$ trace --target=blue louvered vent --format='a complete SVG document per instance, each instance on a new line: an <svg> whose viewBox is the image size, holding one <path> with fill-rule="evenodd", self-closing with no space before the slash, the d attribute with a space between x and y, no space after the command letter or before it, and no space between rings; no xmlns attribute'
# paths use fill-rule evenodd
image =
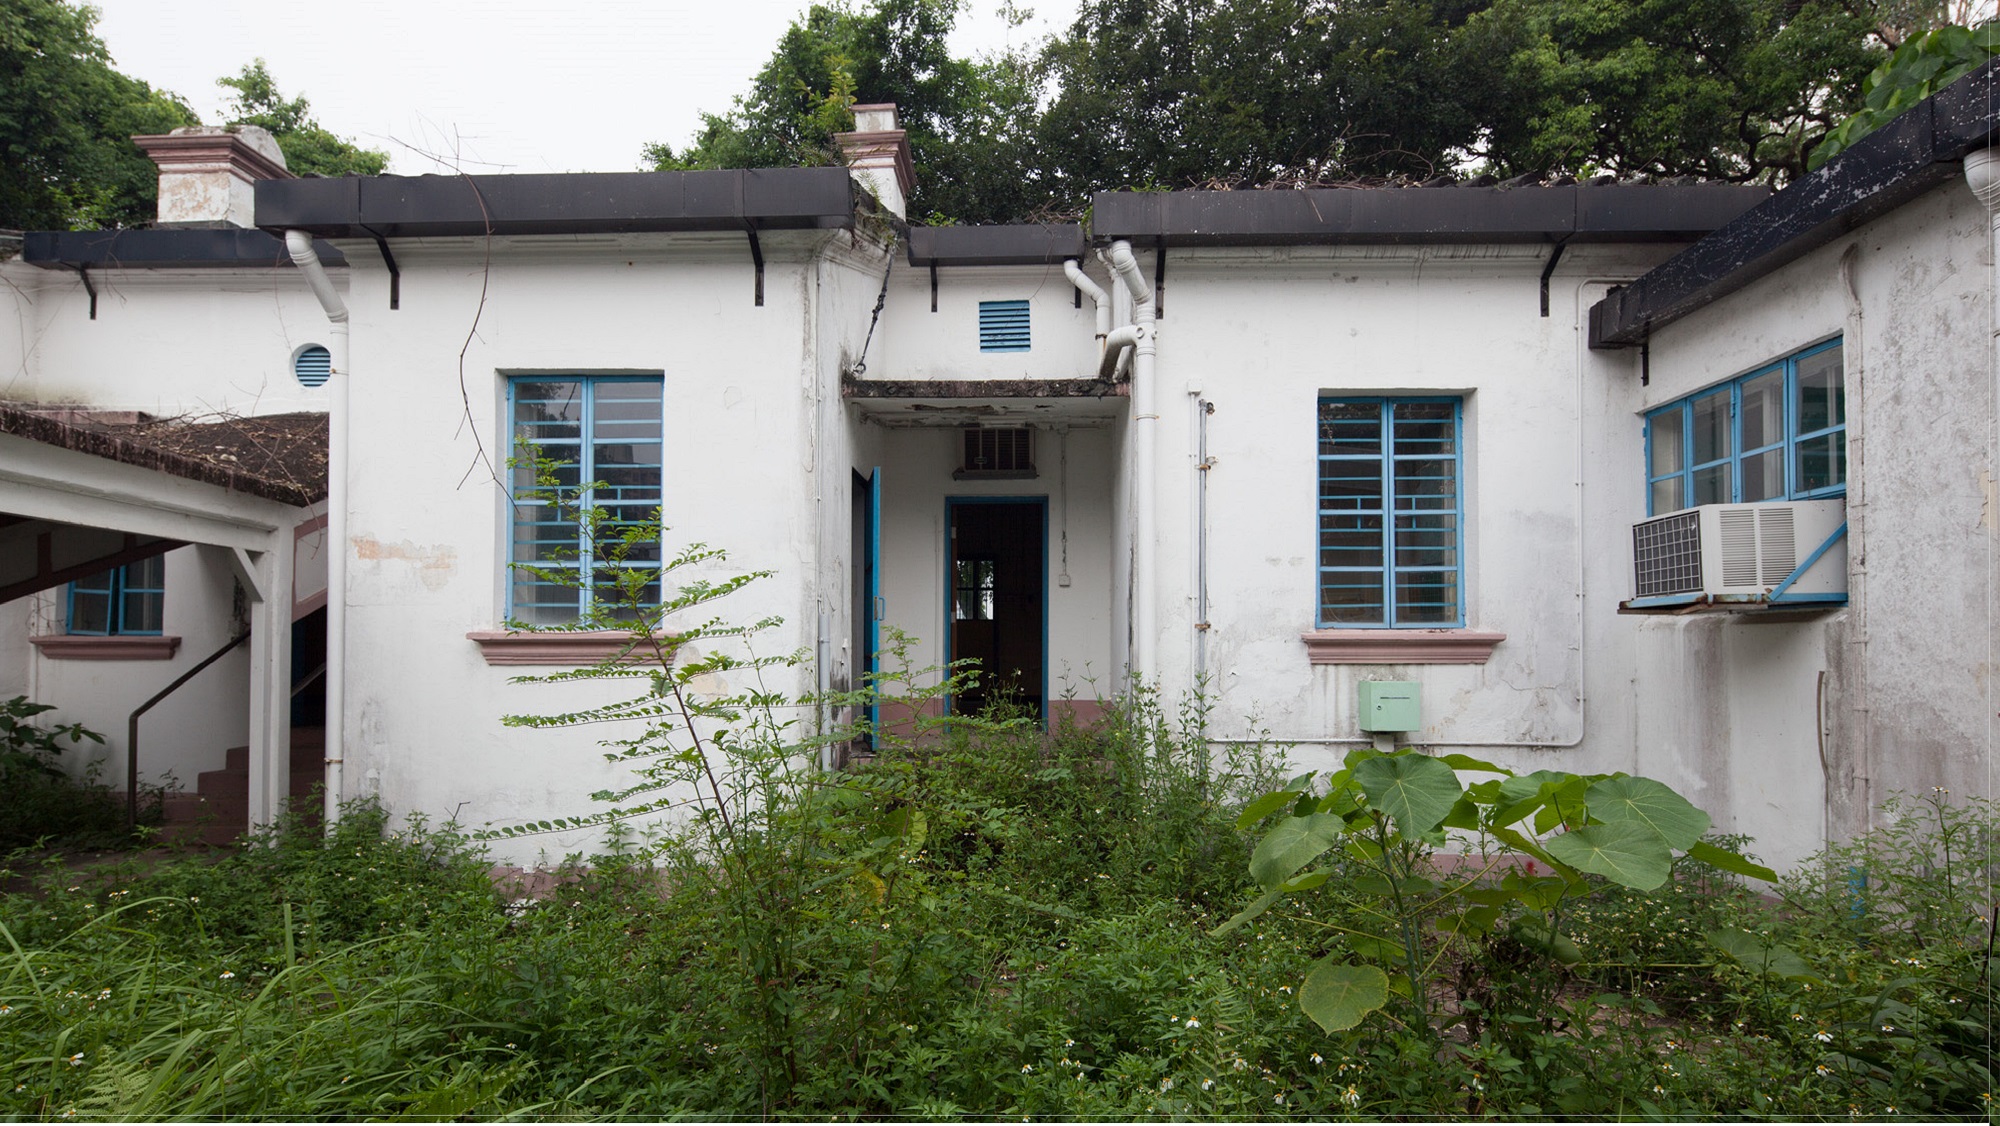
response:
<svg viewBox="0 0 2000 1126"><path fill-rule="evenodd" d="M1030 348L1029 304L1027 300L980 301L979 311L980 347L981 352L1027 352Z"/></svg>
<svg viewBox="0 0 2000 1126"><path fill-rule="evenodd" d="M300 383L309 388L318 388L327 383L331 373L331 357L328 349L319 345L310 345L300 350L294 361L294 374Z"/></svg>

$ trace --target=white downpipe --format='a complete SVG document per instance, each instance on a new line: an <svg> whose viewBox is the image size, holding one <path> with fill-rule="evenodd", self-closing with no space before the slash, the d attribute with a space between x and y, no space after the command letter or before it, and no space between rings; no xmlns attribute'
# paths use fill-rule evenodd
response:
<svg viewBox="0 0 2000 1126"><path fill-rule="evenodd" d="M306 231L291 229L284 234L288 252L328 317L330 358L327 528L328 562L324 811L323 824L329 833L338 822L342 794L345 741L345 664L348 522L349 338L349 312L312 247L312 238Z"/></svg>
<svg viewBox="0 0 2000 1126"><path fill-rule="evenodd" d="M1108 262L1133 299L1133 373L1131 390L1135 471L1136 538L1133 582L1135 615L1133 671L1149 686L1158 681L1158 571L1156 473L1159 416L1155 404L1156 319L1152 292L1139 269L1129 243L1120 239L1109 247Z"/></svg>
<svg viewBox="0 0 2000 1126"><path fill-rule="evenodd" d="M1111 325L1112 309L1109 295L1083 272L1077 259L1065 259L1064 264L1065 274L1076 288L1092 299L1095 313L1095 335L1102 350Z"/></svg>

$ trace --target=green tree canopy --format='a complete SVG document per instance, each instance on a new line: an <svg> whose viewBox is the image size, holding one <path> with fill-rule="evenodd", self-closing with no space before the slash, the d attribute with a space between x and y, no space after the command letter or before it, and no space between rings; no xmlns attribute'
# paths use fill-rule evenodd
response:
<svg viewBox="0 0 2000 1126"><path fill-rule="evenodd" d="M389 160L385 152L364 149L326 130L312 117L306 97L284 98L267 68L265 60L259 58L243 68L237 76L218 79L217 84L236 92L226 114L229 125L255 125L270 131L285 156L289 169L298 176L381 175Z"/></svg>
<svg viewBox="0 0 2000 1126"><path fill-rule="evenodd" d="M96 11L59 0L0 0L0 229L63 229L134 225L152 219L158 186L155 165L128 140L132 134L159 133L198 121L180 98L113 70L107 50L94 31Z"/></svg>
<svg viewBox="0 0 2000 1126"><path fill-rule="evenodd" d="M1784 183L1804 173L1820 139L1861 105L1862 82L1893 46L1949 19L1941 0L1084 0L1074 24L1036 49L976 60L953 59L944 46L961 0L866 0L858 7L816 5L786 31L768 64L729 112L711 115L686 151L648 145L648 163L663 168L836 163L832 134L848 127L853 102L897 102L911 143L919 181L912 210L978 223L1082 209L1091 191L1118 186L1180 188L1218 180L1238 186L1459 172L1651 175Z"/></svg>

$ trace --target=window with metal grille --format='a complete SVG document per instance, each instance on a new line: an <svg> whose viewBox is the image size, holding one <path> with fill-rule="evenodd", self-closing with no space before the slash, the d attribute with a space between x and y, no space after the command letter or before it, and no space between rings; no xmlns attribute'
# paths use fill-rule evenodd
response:
<svg viewBox="0 0 2000 1126"><path fill-rule="evenodd" d="M124 565L72 583L69 589L68 632L75 635L98 636L134 636L159 635L163 632L164 555Z"/></svg>
<svg viewBox="0 0 2000 1126"><path fill-rule="evenodd" d="M980 351L985 352L1024 352L1030 350L1029 304L1027 300L980 301L979 311Z"/></svg>
<svg viewBox="0 0 2000 1126"><path fill-rule="evenodd" d="M657 376L537 376L510 379L510 413L514 443L512 564L508 612L511 619L537 625L566 624L597 616L626 621L660 600L658 519L662 498L662 378Z"/></svg>
<svg viewBox="0 0 2000 1126"><path fill-rule="evenodd" d="M331 358L329 350L323 346L315 344L302 348L294 358L293 364L295 377L299 383L308 388L316 388L325 385L329 380L331 372Z"/></svg>
<svg viewBox="0 0 2000 1126"><path fill-rule="evenodd" d="M1738 378L1649 412L1646 419L1648 513L1661 514L1705 504L1800 499L1842 495L1845 491L1845 427L1842 343L1837 339L1804 350Z"/></svg>
<svg viewBox="0 0 2000 1126"><path fill-rule="evenodd" d="M1463 509L1461 498L1461 402L1457 399L1326 398L1319 401L1319 546L1318 623L1324 627L1434 627L1463 625L1462 573Z"/></svg>
<svg viewBox="0 0 2000 1126"><path fill-rule="evenodd" d="M1032 428L968 428L963 433L964 445L962 466L953 474L958 479L986 477L1031 478L1037 475L1032 461L1033 449Z"/></svg>

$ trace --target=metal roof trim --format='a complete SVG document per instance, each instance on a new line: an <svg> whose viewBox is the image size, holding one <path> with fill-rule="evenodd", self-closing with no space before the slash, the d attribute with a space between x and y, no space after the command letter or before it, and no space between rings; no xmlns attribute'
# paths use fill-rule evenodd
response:
<svg viewBox="0 0 2000 1126"><path fill-rule="evenodd" d="M281 239L261 230L234 228L150 228L140 229L56 232L52 231L25 232L22 237L22 261L44 269L127 269L292 267L292 261ZM348 261L339 250L316 239L314 246L323 265L346 266Z"/></svg>
<svg viewBox="0 0 2000 1126"><path fill-rule="evenodd" d="M1541 186L1373 187L1259 191L1111 192L1093 196L1092 236L1097 242L1123 238L1142 245L1173 247L1318 244L1608 241L1619 242L1694 240L1719 227L1768 196L1768 188L1712 184L1569 184Z"/></svg>
<svg viewBox="0 0 2000 1126"><path fill-rule="evenodd" d="M911 227L908 233L907 259L913 267L1012 266L1057 264L1069 258L1082 258L1087 251L1087 243L1081 225L1074 223L1058 224L1021 224L955 227Z"/></svg>
<svg viewBox="0 0 2000 1126"><path fill-rule="evenodd" d="M257 223L264 230L303 229L321 237L422 237L732 230L843 229L854 226L856 201L852 178L844 167L817 167L676 172L596 173L453 176L386 176L315 180L259 181L255 186Z"/></svg>

